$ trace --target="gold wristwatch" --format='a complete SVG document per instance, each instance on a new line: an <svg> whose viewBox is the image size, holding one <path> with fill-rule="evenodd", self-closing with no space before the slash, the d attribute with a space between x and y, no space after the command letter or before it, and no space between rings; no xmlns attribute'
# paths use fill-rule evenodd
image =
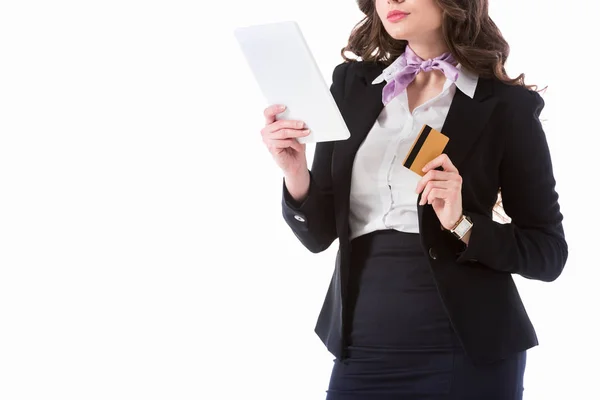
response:
<svg viewBox="0 0 600 400"><path fill-rule="evenodd" d="M471 221L470 217L463 214L462 216L456 224L450 229L449 230L455 237L459 239L459 240L463 238L465 234L469 231L473 225L472 221Z"/></svg>

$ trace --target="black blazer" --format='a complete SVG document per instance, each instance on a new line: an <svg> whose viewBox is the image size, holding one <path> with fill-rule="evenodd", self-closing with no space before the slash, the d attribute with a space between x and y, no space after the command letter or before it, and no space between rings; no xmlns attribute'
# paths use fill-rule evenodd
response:
<svg viewBox="0 0 600 400"><path fill-rule="evenodd" d="M548 282L557 278L563 270L568 254L549 149L543 129L538 118L545 103L538 93L519 86L505 85L496 78L480 78L473 100L457 89L442 130L450 139L445 151L463 178L462 195L464 212L474 223L468 246L443 229L431 205L417 205L421 242L451 322L468 356L477 364L504 358L511 353L528 349L538 344L536 333L523 305L511 274ZM337 238L339 244L333 276L314 330L331 353L342 360L345 356L346 287L351 249L349 238L349 197L354 156L383 108L381 94L385 81L376 85L370 84L385 68L381 63L354 61L340 64L334 68L330 90L351 133L349 140L317 143L310 173L309 196L300 204L296 203L283 184L282 209L284 219L303 245L314 254L323 251ZM492 220L492 209L497 199L498 187L502 190L503 207L512 222L503 224Z"/></svg>

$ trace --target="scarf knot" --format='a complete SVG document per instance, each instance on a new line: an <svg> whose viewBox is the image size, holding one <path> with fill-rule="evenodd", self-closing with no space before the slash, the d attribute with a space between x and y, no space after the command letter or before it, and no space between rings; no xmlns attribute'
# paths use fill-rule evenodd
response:
<svg viewBox="0 0 600 400"><path fill-rule="evenodd" d="M421 58L407 45L405 51L402 55L401 54L393 64L402 66L390 76L385 78L387 82L383 89L382 96L383 105L386 105L395 97L404 91L409 84L413 81L421 70L427 72L435 69L443 72L446 77L454 82L458 79L458 69L455 65L456 61L449 51L437 57L425 60Z"/></svg>

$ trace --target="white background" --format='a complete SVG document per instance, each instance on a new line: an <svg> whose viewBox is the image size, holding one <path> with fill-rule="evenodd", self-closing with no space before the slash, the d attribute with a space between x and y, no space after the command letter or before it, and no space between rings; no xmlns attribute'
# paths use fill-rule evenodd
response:
<svg viewBox="0 0 600 400"><path fill-rule="evenodd" d="M324 399L333 359L312 331L332 272L337 242L318 256L304 249L281 218L281 174L260 139L265 103L232 34L233 27L291 19L298 20L328 85L352 26L362 17L353 0L256 0L249 2L146 1L21 1L0 2L0 399ZM570 252L564 274L552 284L516 279L541 344L529 351L525 382L525 399L598 399L599 346L598 305L598 262L597 110L598 76L592 39L599 37L592 2L501 1L494 1L489 12L512 47L507 67L510 77L526 72L526 82L548 87L544 117ZM314 145L307 147L310 164Z"/></svg>

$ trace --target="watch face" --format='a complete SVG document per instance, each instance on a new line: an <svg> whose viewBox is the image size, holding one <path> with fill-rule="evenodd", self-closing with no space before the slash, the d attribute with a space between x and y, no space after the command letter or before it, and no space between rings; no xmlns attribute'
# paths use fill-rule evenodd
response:
<svg viewBox="0 0 600 400"><path fill-rule="evenodd" d="M461 221L461 222L455 230L455 231L458 235L463 236L471 226L471 224L466 218Z"/></svg>

